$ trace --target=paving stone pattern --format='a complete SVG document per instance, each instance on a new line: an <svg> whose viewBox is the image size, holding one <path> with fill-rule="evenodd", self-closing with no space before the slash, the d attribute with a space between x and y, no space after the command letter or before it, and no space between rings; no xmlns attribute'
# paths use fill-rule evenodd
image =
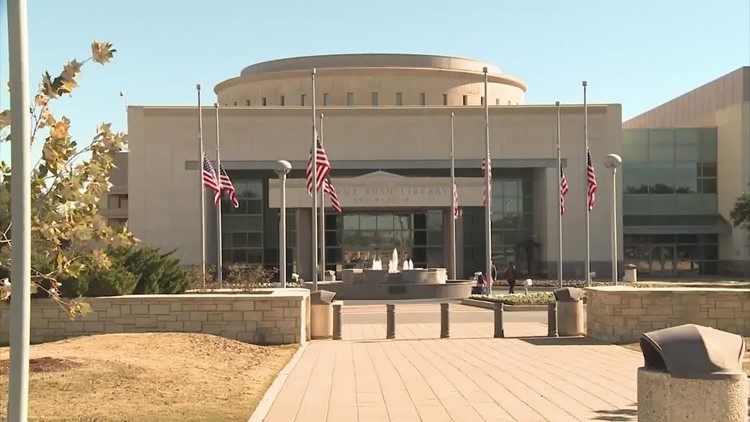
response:
<svg viewBox="0 0 750 422"><path fill-rule="evenodd" d="M451 325L451 339L439 339L439 324L397 324L397 340L385 340L385 326L381 324L345 324L343 341L315 341L306 350L288 378L265 420L270 421L512 421L543 421L636 420L636 368L642 365L641 354L616 346L600 344L583 339L547 339L547 326L537 323L508 323L505 328L506 336L516 338L494 339L492 323L456 323ZM412 311L417 312L420 306L434 312L435 305L410 305ZM345 314L362 312L348 307Z"/></svg>

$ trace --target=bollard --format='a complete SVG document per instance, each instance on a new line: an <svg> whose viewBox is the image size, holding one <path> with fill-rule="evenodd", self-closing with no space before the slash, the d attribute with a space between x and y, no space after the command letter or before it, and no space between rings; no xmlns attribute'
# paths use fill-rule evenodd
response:
<svg viewBox="0 0 750 422"><path fill-rule="evenodd" d="M450 338L449 321L449 303L441 303L441 325L440 338Z"/></svg>
<svg viewBox="0 0 750 422"><path fill-rule="evenodd" d="M342 303L333 303L333 340L342 340Z"/></svg>
<svg viewBox="0 0 750 422"><path fill-rule="evenodd" d="M557 303L553 302L548 304L548 337L558 337L557 316Z"/></svg>
<svg viewBox="0 0 750 422"><path fill-rule="evenodd" d="M504 304L501 302L494 302L494 338L504 338L504 327L503 320Z"/></svg>
<svg viewBox="0 0 750 422"><path fill-rule="evenodd" d="M395 339L395 304L386 304L387 312L387 328L386 339Z"/></svg>

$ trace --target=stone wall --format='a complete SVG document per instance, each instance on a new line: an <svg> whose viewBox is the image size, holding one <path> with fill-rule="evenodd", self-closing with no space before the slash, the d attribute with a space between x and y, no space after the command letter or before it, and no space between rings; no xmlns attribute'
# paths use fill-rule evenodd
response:
<svg viewBox="0 0 750 422"><path fill-rule="evenodd" d="M637 343L642 333L690 323L711 327L745 336L750 336L750 289L708 288L677 287L673 288L647 288L615 287L587 287L587 335L598 340L614 343Z"/></svg>
<svg viewBox="0 0 750 422"><path fill-rule="evenodd" d="M91 313L71 321L64 310L50 299L32 299L31 312L31 343L54 341L77 336L118 333L165 332L186 332L212 334L245 342L261 344L301 344L309 339L309 315L310 295L308 289L272 289L254 294L195 294L173 295L137 295L85 299L92 307ZM10 305L7 301L0 304L0 344L9 344Z"/></svg>

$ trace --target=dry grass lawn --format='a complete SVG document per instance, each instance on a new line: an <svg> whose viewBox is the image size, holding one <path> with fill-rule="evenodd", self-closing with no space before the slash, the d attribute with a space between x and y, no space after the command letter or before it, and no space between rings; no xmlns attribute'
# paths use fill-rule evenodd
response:
<svg viewBox="0 0 750 422"><path fill-rule="evenodd" d="M252 345L210 335L177 333L101 335L31 346L30 421L246 421L279 371L290 359L296 350L296 346L266 347ZM9 349L0 347L0 420L5 420L7 398Z"/></svg>
<svg viewBox="0 0 750 422"><path fill-rule="evenodd" d="M744 372L750 376L750 350L746 350L744 357L743 364L743 368ZM621 345L621 346L640 353L642 352L638 343L633 343L631 344L625 344ZM750 338L745 338L746 348L750 345Z"/></svg>

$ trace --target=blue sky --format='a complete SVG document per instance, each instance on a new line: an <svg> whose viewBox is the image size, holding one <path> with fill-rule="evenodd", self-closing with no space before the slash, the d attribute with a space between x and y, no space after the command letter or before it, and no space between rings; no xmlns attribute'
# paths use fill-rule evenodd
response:
<svg viewBox="0 0 750 422"><path fill-rule="evenodd" d="M581 102L581 80L589 80L589 102L622 103L624 120L750 62L750 0L533 0L399 1L359 2L339 0L304 1L296 0L256 1L140 0L70 0L63 2L33 1L29 2L30 64L32 87L36 86L44 69L57 74L67 59L87 57L91 40L108 40L118 49L114 62L104 67L92 63L85 67L75 97L61 101L54 111L72 117L74 135L80 142L91 138L98 122L111 121L116 128L125 130L125 101L117 94L124 89L130 104L195 104L195 83L203 84L206 104L214 102L213 85L238 74L242 67L261 61L289 56L354 52L389 52L455 55L497 63L504 72L528 83L527 103ZM0 81L8 80L6 0L0 0ZM0 97L0 107L7 108L10 101L4 88ZM0 158L8 160L8 145L0 150Z"/></svg>

